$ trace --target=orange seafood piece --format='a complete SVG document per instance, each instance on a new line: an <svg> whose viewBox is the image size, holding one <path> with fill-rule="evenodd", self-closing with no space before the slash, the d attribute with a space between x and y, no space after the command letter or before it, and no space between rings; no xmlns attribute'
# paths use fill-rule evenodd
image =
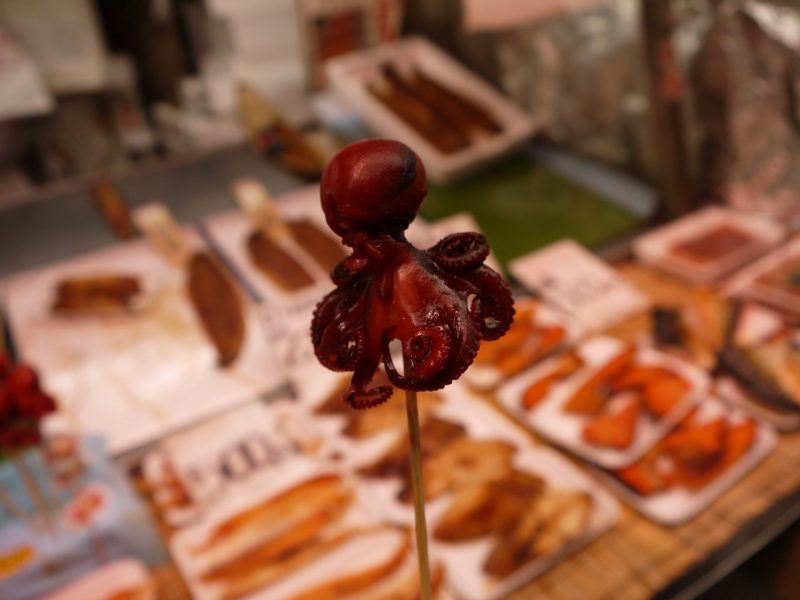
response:
<svg viewBox="0 0 800 600"><path fill-rule="evenodd" d="M621 481L633 489L642 496L648 496L669 489L672 484L671 479L659 472L656 466L662 450L659 448L641 460L630 466L616 471L615 474Z"/></svg>
<svg viewBox="0 0 800 600"><path fill-rule="evenodd" d="M595 415L601 413L611 394L610 382L622 372L629 368L635 356L635 348L628 347L613 358L595 372L573 395L564 405L564 411L571 413Z"/></svg>
<svg viewBox="0 0 800 600"><path fill-rule="evenodd" d="M721 417L712 421L699 425L693 425L683 426L665 438L663 445L664 450L672 455L682 469L701 469L710 462L721 456L724 450L724 442L728 427L725 419Z"/></svg>
<svg viewBox="0 0 800 600"><path fill-rule="evenodd" d="M496 361L495 365L500 372L507 376L514 375L543 358L553 351L565 337L565 330L559 326L550 326L531 333L527 339L513 347Z"/></svg>
<svg viewBox="0 0 800 600"><path fill-rule="evenodd" d="M554 370L531 384L524 393L521 401L523 408L530 410L534 408L546 397L549 392L551 387L557 382L569 376L576 371L582 366L583 362L577 354L573 352L563 356Z"/></svg>
<svg viewBox="0 0 800 600"><path fill-rule="evenodd" d="M757 430L757 426L754 421L749 419L739 424L729 426L724 437L722 453L714 460L700 468L689 469L683 468L679 470L681 482L694 491L701 489L717 477L728 468L742 458L750 448L754 442Z"/></svg>
<svg viewBox="0 0 800 600"><path fill-rule="evenodd" d="M645 384L642 390L642 396L646 410L655 418L658 419L663 417L682 401L691 388L688 382L682 378L670 372L668 375L659 377Z"/></svg>
<svg viewBox="0 0 800 600"><path fill-rule="evenodd" d="M633 440L640 410L640 404L638 400L632 399L625 408L615 414L600 416L586 425L583 430L583 439L592 445L608 447L619 450L623 450L629 447Z"/></svg>
<svg viewBox="0 0 800 600"><path fill-rule="evenodd" d="M616 378L612 381L611 386L614 391L620 391L640 388L654 380L664 377L674 375L672 371L662 366L646 365L635 365L623 372Z"/></svg>
<svg viewBox="0 0 800 600"><path fill-rule="evenodd" d="M475 364L493 364L510 352L514 351L517 346L536 333L537 326L532 320L539 305L534 302L528 302L514 307L517 311L510 329L499 339L482 343L480 349L475 357Z"/></svg>

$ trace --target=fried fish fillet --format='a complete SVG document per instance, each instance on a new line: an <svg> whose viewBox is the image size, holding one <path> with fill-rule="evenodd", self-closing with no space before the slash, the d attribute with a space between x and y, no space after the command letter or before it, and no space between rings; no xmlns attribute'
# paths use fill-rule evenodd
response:
<svg viewBox="0 0 800 600"><path fill-rule="evenodd" d="M336 475L323 475L305 481L263 502L224 521L214 528L202 542L190 550L203 565L203 576L209 578L225 576L237 560L255 552L266 556L300 543L331 522L352 502L353 492Z"/></svg>
<svg viewBox="0 0 800 600"><path fill-rule="evenodd" d="M484 565L484 571L495 578L505 578L537 558L556 551L567 543L580 535L587 528L593 504L591 496L585 493L548 490L542 494L520 521L517 526L498 538Z"/></svg>
<svg viewBox="0 0 800 600"><path fill-rule="evenodd" d="M566 412L575 414L596 415L601 413L611 394L611 382L628 369L634 359L636 351L634 347L628 347L603 365L577 389L569 400L565 403L564 408Z"/></svg>
<svg viewBox="0 0 800 600"><path fill-rule="evenodd" d="M434 532L434 537L440 541L455 542L478 538L486 535L502 533L513 527L545 488L545 482L539 477L513 469L507 476L478 484L466 486L458 491L450 506L437 523Z"/></svg>
<svg viewBox="0 0 800 600"><path fill-rule="evenodd" d="M441 419L434 416L420 427L421 447L421 454L424 462L427 458L436 455L455 440L462 438L466 435L466 430L462 425ZM401 436L393 446L377 461L360 469L359 473L367 477L380 478L400 477L405 478L409 477L409 446L407 436Z"/></svg>

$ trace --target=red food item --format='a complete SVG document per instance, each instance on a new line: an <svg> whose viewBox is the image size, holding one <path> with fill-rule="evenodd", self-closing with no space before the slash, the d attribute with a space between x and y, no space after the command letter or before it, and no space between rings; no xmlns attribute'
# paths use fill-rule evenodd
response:
<svg viewBox="0 0 800 600"><path fill-rule="evenodd" d="M679 376L674 374L670 374L665 376L654 379L644 385L642 392L645 407L652 416L657 419L663 418L666 415L675 407L682 402L691 388L690 384Z"/></svg>
<svg viewBox="0 0 800 600"><path fill-rule="evenodd" d="M0 351L0 379L6 378L9 368L10 370L10 360L8 356L4 351Z"/></svg>
<svg viewBox="0 0 800 600"><path fill-rule="evenodd" d="M56 410L55 400L40 389L36 372L29 366L21 364L12 365L10 359L4 354L0 354L0 450L14 450L40 442L39 422L46 415Z"/></svg>
<svg viewBox="0 0 800 600"><path fill-rule="evenodd" d="M22 392L31 390L35 390L38 386L38 378L34 370L30 366L22 364L17 364L10 369L7 378L8 384L14 393Z"/></svg>
<svg viewBox="0 0 800 600"><path fill-rule="evenodd" d="M618 450L624 450L630 446L633 441L641 405L637 399L632 399L625 408L611 415L603 415L594 419L583 428L583 438L587 443L598 446L612 448Z"/></svg>
<svg viewBox="0 0 800 600"><path fill-rule="evenodd" d="M404 237L427 192L425 168L417 155L404 144L387 140L369 140L353 144L338 152L324 172L321 188L321 201L328 225L353 252L335 267L330 275L337 287L316 306L311 326L311 336L317 358L329 369L354 373L343 399L353 408L369 408L385 402L392 394L391 386L367 388L382 360L392 385L402 389L426 391L438 390L460 376L473 361L481 341L499 339L509 328L514 316L513 300L508 286L498 274L483 264L490 252L485 237L476 233L451 234L426 251L416 249ZM401 374L393 363L389 344L398 339L408 364Z"/></svg>

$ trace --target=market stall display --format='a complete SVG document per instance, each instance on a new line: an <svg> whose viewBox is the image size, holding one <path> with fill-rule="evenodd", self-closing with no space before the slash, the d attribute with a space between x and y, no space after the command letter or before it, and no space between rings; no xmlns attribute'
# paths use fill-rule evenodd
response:
<svg viewBox="0 0 800 600"><path fill-rule="evenodd" d="M35 359L44 385L60 400L62 410L81 431L104 434L112 454L122 453L258 394L272 390L282 383L276 369L270 369L272 351L261 333L255 310L220 272L214 259L200 252L193 257L194 285L187 289L188 270L171 264L144 240L135 240L15 276L4 282L2 293L17 351L24 358ZM138 287L139 291L124 309L95 309L100 304L118 303ZM93 310L52 310L68 302L92 306ZM220 321L219 300L230 306L232 320ZM187 239L193 248L202 248L198 237L186 228ZM110 292L106 283L109 277L124 290ZM223 281L223 294L217 294L216 281ZM212 298L205 295L211 285Z"/></svg>
<svg viewBox="0 0 800 600"><path fill-rule="evenodd" d="M441 182L461 177L519 147L535 132L535 121L502 95L424 38L410 37L369 50L334 58L326 64L326 71L333 89L360 113L374 130L384 136L398 139L416 149L426 166L432 181Z"/></svg>
<svg viewBox="0 0 800 600"><path fill-rule="evenodd" d="M791 437L777 435L766 421L783 431L797 427L797 323L791 307L753 293L763 285L785 285L794 240L743 266L720 285L691 282L633 259L611 266L568 241L512 262L512 273L538 297L516 297L516 320L502 339L481 344L462 380L443 390L417 392L421 461L430 534L431 586L436 598L502 598L513 592L551 594L569 581L569 594L590 598L651 596L693 564L719 552L746 523L800 485L794 467L800 451ZM4 288L14 338L23 354L43 365L42 381L49 391L70 373L48 376L48 354L73 338L66 359L81 351L83 368L98 376L122 349L131 353L138 322L143 344L155 332L185 336L169 360L203 349L203 370L192 366L193 391L154 397L147 388L124 384L142 396L136 410L175 411L176 418L145 430L139 420L127 419L124 431L107 430L113 443L123 434L157 442L135 466L137 486L152 507L161 534L192 598L403 597L420 593L412 540L413 494L405 404L399 391L370 411L351 410L340 398L353 390L348 379L310 363L314 348L307 327L318 298L331 290L322 262L339 260L346 250L326 230L317 185L269 199L260 183L244 185L256 208L209 216L196 234L187 227L180 261L140 240L12 278ZM218 365L220 350L187 289L189 259L202 248L233 288L245 318L243 344L228 367ZM246 240L255 232L269 230L277 212L288 255L314 277L305 288L286 292L258 267ZM462 251L485 253L473 236L452 235L476 225L468 214L440 223L415 223L407 232L433 264L458 258L443 236ZM235 400L212 391L199 375L240 372L251 342L270 348L258 357L258 376L277 364L272 386L249 385ZM104 494L91 487L63 512L63 523L79 524L93 515ZM392 387L392 367L378 369L367 389ZM295 393L261 402L265 392L289 379ZM24 544L8 551L23 573L32 573ZM154 357L135 371L159 373L167 363ZM578 575L589 569L606 573L602 581ZM31 344L30 328L51 335ZM100 398L82 399L87 415ZM614 496L637 511L619 511ZM64 461L58 472L80 474ZM75 415L68 394L63 415ZM203 397L219 400L208 412Z"/></svg>

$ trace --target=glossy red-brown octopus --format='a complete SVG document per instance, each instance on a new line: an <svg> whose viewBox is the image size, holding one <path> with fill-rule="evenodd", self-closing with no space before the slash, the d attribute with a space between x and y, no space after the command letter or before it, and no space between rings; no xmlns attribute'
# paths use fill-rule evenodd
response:
<svg viewBox="0 0 800 600"><path fill-rule="evenodd" d="M310 332L317 358L328 369L354 372L344 398L352 408L370 408L385 402L392 394L391 386L368 387L382 360L391 384L405 390L429 391L439 389L457 379L473 361L481 340L495 340L509 329L514 315L512 293L500 275L483 264L490 251L485 237L478 233L460 233L449 235L427 250L417 249L406 240L405 233L427 193L426 171L420 159L410 148L396 141L375 139L355 143L338 152L324 172L321 188L321 202L328 225L353 251L332 270L331 277L337 287L323 298L314 311ZM395 366L389 344L400 341L405 365L402 372Z"/></svg>

